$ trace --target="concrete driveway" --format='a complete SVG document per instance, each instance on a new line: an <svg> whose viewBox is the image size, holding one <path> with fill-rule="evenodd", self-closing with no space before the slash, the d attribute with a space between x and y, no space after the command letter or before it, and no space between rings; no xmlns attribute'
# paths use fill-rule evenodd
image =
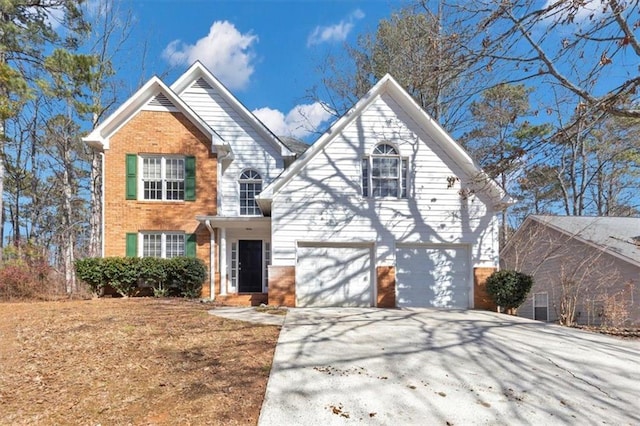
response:
<svg viewBox="0 0 640 426"><path fill-rule="evenodd" d="M392 425L418 424L441 425L500 424L606 424L615 425L640 423L640 341L627 341L488 312L467 311L353 309L343 308L299 309L289 310L281 332L259 422L263 425L321 425L358 423Z"/></svg>

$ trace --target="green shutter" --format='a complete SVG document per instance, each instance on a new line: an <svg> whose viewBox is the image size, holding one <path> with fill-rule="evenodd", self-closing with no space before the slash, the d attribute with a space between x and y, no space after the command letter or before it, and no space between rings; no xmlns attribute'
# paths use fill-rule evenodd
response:
<svg viewBox="0 0 640 426"><path fill-rule="evenodd" d="M138 234L136 233L127 233L126 236L126 257L137 257L138 253L137 254L138 249L137 240Z"/></svg>
<svg viewBox="0 0 640 426"><path fill-rule="evenodd" d="M186 257L196 257L196 234L186 234L185 253Z"/></svg>
<svg viewBox="0 0 640 426"><path fill-rule="evenodd" d="M196 197L196 160L194 156L190 156L185 158L185 201L195 201Z"/></svg>
<svg viewBox="0 0 640 426"><path fill-rule="evenodd" d="M137 199L137 154L126 154L126 200L133 200Z"/></svg>

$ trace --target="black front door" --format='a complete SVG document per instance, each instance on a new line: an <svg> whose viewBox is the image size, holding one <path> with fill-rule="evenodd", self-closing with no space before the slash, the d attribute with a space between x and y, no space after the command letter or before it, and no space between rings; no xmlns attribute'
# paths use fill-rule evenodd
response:
<svg viewBox="0 0 640 426"><path fill-rule="evenodd" d="M262 240L239 240L238 266L239 292L262 292Z"/></svg>

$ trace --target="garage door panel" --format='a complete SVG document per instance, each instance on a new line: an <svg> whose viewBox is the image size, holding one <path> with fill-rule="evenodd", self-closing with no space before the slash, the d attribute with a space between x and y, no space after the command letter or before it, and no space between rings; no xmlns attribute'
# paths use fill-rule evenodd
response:
<svg viewBox="0 0 640 426"><path fill-rule="evenodd" d="M469 304L468 288L469 270L468 253L466 248L421 247L416 245L415 247L403 247L397 249L397 266L396 277L398 289L398 305L403 307L467 308Z"/></svg>
<svg viewBox="0 0 640 426"><path fill-rule="evenodd" d="M297 306L354 306L363 307L371 306L372 295L371 278L371 250L367 247L320 247L308 246L298 248L297 253L296 278L296 292Z"/></svg>

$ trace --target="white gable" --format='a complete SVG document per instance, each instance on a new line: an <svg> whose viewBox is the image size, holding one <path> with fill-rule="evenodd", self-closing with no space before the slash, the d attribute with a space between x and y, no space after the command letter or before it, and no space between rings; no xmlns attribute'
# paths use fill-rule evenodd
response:
<svg viewBox="0 0 640 426"><path fill-rule="evenodd" d="M200 63L196 63L171 86L185 103L192 109L229 144L233 156L221 160L222 167L218 184L218 214L222 216L237 216L239 212L239 193L238 180L242 172L247 169L254 169L261 175L264 187L274 180L284 169L284 156L294 155L208 71Z"/></svg>

